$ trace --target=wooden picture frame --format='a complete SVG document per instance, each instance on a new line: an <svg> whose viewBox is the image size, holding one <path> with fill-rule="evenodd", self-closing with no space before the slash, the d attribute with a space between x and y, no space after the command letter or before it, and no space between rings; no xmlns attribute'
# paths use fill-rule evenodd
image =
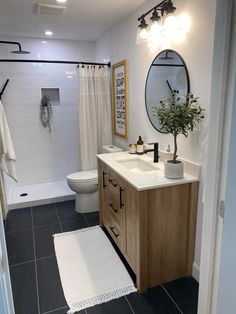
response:
<svg viewBox="0 0 236 314"><path fill-rule="evenodd" d="M127 59L112 65L112 82L113 100L114 122L114 134L120 137L127 139L128 135L128 75L127 70L128 66Z"/></svg>

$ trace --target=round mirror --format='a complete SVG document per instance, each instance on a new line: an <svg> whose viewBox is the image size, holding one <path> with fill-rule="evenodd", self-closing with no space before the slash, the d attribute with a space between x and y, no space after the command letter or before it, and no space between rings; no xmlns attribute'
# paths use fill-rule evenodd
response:
<svg viewBox="0 0 236 314"><path fill-rule="evenodd" d="M154 128L159 132L163 133L165 132L160 131L160 125L158 120L153 114L153 108L159 105L161 100L168 98L173 90L179 90L179 96L186 96L190 90L190 86L189 77L186 65L184 61L180 55L174 51L169 49L163 51L158 54L152 63L149 70L146 82L145 95L146 108L149 119Z"/></svg>

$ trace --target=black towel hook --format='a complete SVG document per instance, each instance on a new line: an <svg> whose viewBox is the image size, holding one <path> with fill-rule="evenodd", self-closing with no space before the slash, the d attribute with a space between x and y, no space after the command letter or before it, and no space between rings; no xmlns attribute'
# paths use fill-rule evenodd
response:
<svg viewBox="0 0 236 314"><path fill-rule="evenodd" d="M9 79L7 79L0 93L0 100L4 92L9 81Z"/></svg>

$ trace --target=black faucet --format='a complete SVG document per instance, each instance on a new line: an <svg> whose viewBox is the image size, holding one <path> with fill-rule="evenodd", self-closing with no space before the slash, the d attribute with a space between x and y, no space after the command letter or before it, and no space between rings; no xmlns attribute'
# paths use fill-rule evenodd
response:
<svg viewBox="0 0 236 314"><path fill-rule="evenodd" d="M146 149L145 148L144 153L151 152L153 151L154 153L154 158L153 162L157 162L159 161L159 157L158 152L159 143L152 143L148 143L148 145L152 145L153 144L154 146L154 148L152 149Z"/></svg>

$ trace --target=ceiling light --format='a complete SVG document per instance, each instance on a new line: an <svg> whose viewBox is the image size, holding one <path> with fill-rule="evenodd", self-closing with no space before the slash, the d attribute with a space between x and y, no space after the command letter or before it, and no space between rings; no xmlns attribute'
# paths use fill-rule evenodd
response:
<svg viewBox="0 0 236 314"><path fill-rule="evenodd" d="M67 0L55 0L59 3L63 3L67 2Z"/></svg>
<svg viewBox="0 0 236 314"><path fill-rule="evenodd" d="M52 36L53 34L53 32L49 30L46 30L45 33L46 36Z"/></svg>

